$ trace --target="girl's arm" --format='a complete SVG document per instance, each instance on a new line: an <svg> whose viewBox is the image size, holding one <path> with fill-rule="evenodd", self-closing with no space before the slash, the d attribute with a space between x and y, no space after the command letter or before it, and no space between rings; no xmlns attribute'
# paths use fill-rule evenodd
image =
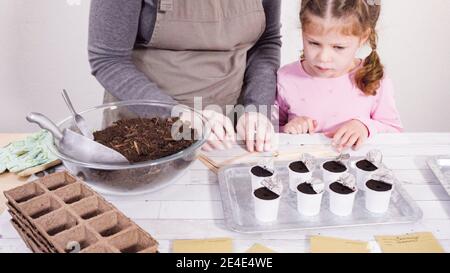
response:
<svg viewBox="0 0 450 273"><path fill-rule="evenodd" d="M140 99L148 99L175 102L173 98L168 95L162 90L144 74L138 70L132 61L132 51L136 41L142 4L142 0L92 0L90 9L88 49L89 60L93 74L103 87L119 100Z"/></svg>
<svg viewBox="0 0 450 273"><path fill-rule="evenodd" d="M403 126L395 103L394 94L394 90L393 85L391 80L387 78L382 80L381 85L378 91L379 92L378 97L371 111L371 119L361 118L357 119L365 124L369 132L369 136L378 133L394 133L403 131Z"/></svg>
<svg viewBox="0 0 450 273"><path fill-rule="evenodd" d="M258 41L249 51L247 55L247 66L244 79L243 98L243 102L244 106L268 106L267 110L270 116L269 108L274 102L275 98L277 77L275 76L280 65L280 57L281 39L280 30L281 26L280 22L281 4L281 0L263 0L264 11L266 16L266 29Z"/></svg>

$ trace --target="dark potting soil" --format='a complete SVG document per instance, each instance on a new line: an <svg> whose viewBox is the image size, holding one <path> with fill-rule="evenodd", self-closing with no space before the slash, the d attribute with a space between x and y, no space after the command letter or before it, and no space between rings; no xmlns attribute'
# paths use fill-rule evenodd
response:
<svg viewBox="0 0 450 273"><path fill-rule="evenodd" d="M392 185L388 183L383 182L383 181L376 180L370 179L372 180L367 181L366 184L369 189L380 192L388 191L392 189Z"/></svg>
<svg viewBox="0 0 450 273"><path fill-rule="evenodd" d="M324 162L323 168L331 172L335 173L339 173L344 172L347 170L346 166L340 163L341 162L333 161L329 161L325 163Z"/></svg>
<svg viewBox="0 0 450 273"><path fill-rule="evenodd" d="M311 184L309 183L303 182L305 183L302 183L297 186L297 190L305 194L317 194Z"/></svg>
<svg viewBox="0 0 450 273"><path fill-rule="evenodd" d="M191 146L195 141L195 130L187 126L179 126L178 133L184 135L178 141L179 135L173 138L171 131L174 124L180 118L161 118L155 117L153 118L141 118L118 120L111 126L100 131L94 132L94 140L104 145L117 151L126 157L132 163L158 159L167 156L174 154Z"/></svg>
<svg viewBox="0 0 450 273"><path fill-rule="evenodd" d="M260 166L253 166L251 170L252 174L259 177L269 177L273 175L273 173L265 169Z"/></svg>
<svg viewBox="0 0 450 273"><path fill-rule="evenodd" d="M289 168L293 171L299 173L308 173L309 171L304 162L300 161L296 161L289 164Z"/></svg>
<svg viewBox="0 0 450 273"><path fill-rule="evenodd" d="M350 194L354 192L352 189L338 182L332 182L334 183L330 184L330 189L337 193L342 194Z"/></svg>
<svg viewBox="0 0 450 273"><path fill-rule="evenodd" d="M373 163L365 159L357 162L356 165L359 169L366 171L374 171L378 169Z"/></svg>
<svg viewBox="0 0 450 273"><path fill-rule="evenodd" d="M279 195L271 191L267 188L266 187L262 187L260 188L259 188L254 191L254 195L258 198L264 200L273 200L278 198L279 196Z"/></svg>

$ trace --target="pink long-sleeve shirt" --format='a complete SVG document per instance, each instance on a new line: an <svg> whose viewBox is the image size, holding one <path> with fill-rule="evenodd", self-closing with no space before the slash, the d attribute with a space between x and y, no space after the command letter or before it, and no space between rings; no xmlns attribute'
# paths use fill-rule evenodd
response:
<svg viewBox="0 0 450 273"><path fill-rule="evenodd" d="M401 132L403 128L398 111L396 107L393 92L393 86L391 80L385 76L382 80L379 89L375 96L366 96L354 83L352 79L357 69L356 68L349 73L335 78L320 78L310 76L303 68L300 61L296 61L281 68L278 72L278 86L276 104L279 109L279 124L281 128L292 119L298 116L304 116L309 117L317 121L316 133L334 131L347 121L354 119L361 121L368 129L370 136L377 133L394 132Z"/></svg>

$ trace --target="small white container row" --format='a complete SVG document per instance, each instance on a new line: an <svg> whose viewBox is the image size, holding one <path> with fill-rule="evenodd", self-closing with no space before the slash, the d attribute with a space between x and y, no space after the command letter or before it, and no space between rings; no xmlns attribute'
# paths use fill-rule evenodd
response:
<svg viewBox="0 0 450 273"><path fill-rule="evenodd" d="M329 210L334 214L340 216L346 216L351 215L356 194L360 190L364 191L365 203L365 208L372 213L384 213L388 210L391 194L393 190L393 185L379 181L370 180L370 175L376 171L376 168L367 168L357 162L355 162L356 178L357 187L351 189L338 182L342 175L349 173L349 168L340 162L332 161L325 161L320 166L320 170L322 177L329 199ZM320 213L324 192L316 193L308 182L313 178L313 172L308 169L298 161L293 161L287 165L289 176L289 189L297 194L297 209L299 213L305 216L314 216ZM258 166L253 166L250 171L252 186L252 195L255 206L255 216L259 221L268 222L276 220L281 196L274 193L262 186L261 181L268 178L272 178L275 174L265 170ZM363 166L364 169L359 168L358 166Z"/></svg>
<svg viewBox="0 0 450 273"><path fill-rule="evenodd" d="M339 179L344 173L348 173L349 169L346 165L339 163L335 161L326 161L320 165L320 169L322 173L322 178L327 187L331 183ZM313 175L313 171L308 170L305 166L295 169L296 165L300 161L292 161L287 166L289 174L289 187L292 191L296 191L297 186L301 183L311 179ZM261 186L261 181L269 177L273 177L275 174L264 169L258 166L255 166L250 169L250 173L252 184L253 191ZM372 170L366 170L359 168L355 162L356 177L357 185L360 190L364 188L365 179L375 172L377 170L376 167ZM259 168L259 174L252 170L256 169Z"/></svg>
<svg viewBox="0 0 450 273"><path fill-rule="evenodd" d="M277 220L279 204L281 198L278 194L273 197L267 197L267 199L258 195L258 191L269 191L267 188L262 187L252 192L255 206L255 215L257 219L264 222ZM330 189L328 190L329 198L329 208L332 213L339 216L346 216L351 215L357 190L347 194L338 193ZM304 193L298 190L297 191L297 209L299 213L305 216L317 216L320 212L324 192L313 194ZM372 190L366 186L365 195L365 208L372 213L383 213L388 210L392 189L383 192ZM262 192L263 197L271 194Z"/></svg>

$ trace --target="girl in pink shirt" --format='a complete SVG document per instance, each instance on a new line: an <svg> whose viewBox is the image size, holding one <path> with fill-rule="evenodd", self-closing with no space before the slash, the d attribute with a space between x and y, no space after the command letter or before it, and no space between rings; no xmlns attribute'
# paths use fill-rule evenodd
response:
<svg viewBox="0 0 450 273"><path fill-rule="evenodd" d="M283 133L297 134L321 132L332 138L332 143L339 151L351 147L357 150L368 137L377 133L402 131L402 124L394 101L392 81L386 76L377 52L377 37L375 28L380 12L380 6L377 1L367 0L303 0L300 13L304 51L300 61L282 67L278 73L278 89L276 103L279 109L280 128ZM365 60L357 59L355 54L368 41L373 51Z"/></svg>

